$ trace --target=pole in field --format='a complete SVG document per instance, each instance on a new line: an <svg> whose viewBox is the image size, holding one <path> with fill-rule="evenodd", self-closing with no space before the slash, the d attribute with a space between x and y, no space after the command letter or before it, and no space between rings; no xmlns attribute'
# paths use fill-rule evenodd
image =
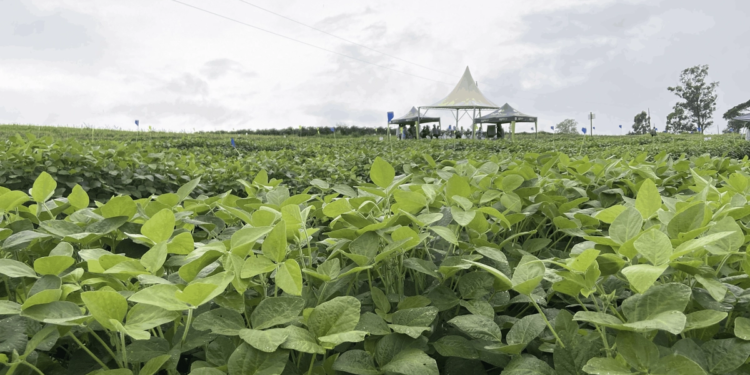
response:
<svg viewBox="0 0 750 375"><path fill-rule="evenodd" d="M139 126L139 120L137 119L135 120L135 124L137 127L137 137L136 141L138 142Z"/></svg>
<svg viewBox="0 0 750 375"><path fill-rule="evenodd" d="M390 129L390 122L393 118L394 116L394 112L387 112L387 120L388 118L387 127L387 135L390 143L391 138Z"/></svg>
<svg viewBox="0 0 750 375"><path fill-rule="evenodd" d="M593 135L593 119L595 119L595 114L592 112L591 111L589 115L590 125L590 131L592 137ZM585 130L584 133L585 135Z"/></svg>

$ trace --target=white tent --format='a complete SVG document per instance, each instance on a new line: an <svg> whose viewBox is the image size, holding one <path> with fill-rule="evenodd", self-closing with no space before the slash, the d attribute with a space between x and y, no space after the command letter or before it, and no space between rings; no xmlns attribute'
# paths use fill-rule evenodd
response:
<svg viewBox="0 0 750 375"><path fill-rule="evenodd" d="M501 108L484 96L484 94L480 91L467 66L463 76L453 90L443 99L431 105L419 107L420 117L422 108L428 109L442 109L455 110L456 127L458 122L462 116L468 114L472 109L472 120L477 117L477 110L481 118L481 109L491 109L495 110ZM464 114L459 116L462 109Z"/></svg>

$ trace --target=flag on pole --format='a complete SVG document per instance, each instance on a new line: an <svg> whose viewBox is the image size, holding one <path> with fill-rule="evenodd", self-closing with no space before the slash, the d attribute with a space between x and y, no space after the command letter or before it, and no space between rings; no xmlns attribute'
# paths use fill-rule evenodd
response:
<svg viewBox="0 0 750 375"><path fill-rule="evenodd" d="M619 125L619 128L622 129L622 125Z"/></svg>
<svg viewBox="0 0 750 375"><path fill-rule="evenodd" d="M555 131L554 130L554 126L551 126L551 130Z"/></svg>
<svg viewBox="0 0 750 375"><path fill-rule="evenodd" d="M584 127L581 129L584 135L585 134L587 133L587 129Z"/></svg>
<svg viewBox="0 0 750 375"><path fill-rule="evenodd" d="M332 127L330 128L332 132L335 132L335 127Z"/></svg>
<svg viewBox="0 0 750 375"><path fill-rule="evenodd" d="M139 126L139 120L135 120L135 125L138 126Z"/></svg>
<svg viewBox="0 0 750 375"><path fill-rule="evenodd" d="M236 146L234 138L232 136L231 141L231 146L234 148L236 148Z"/></svg>

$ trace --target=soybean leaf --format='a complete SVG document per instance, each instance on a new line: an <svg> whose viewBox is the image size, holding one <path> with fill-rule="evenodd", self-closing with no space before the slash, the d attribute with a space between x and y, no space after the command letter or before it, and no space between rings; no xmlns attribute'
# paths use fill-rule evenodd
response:
<svg viewBox="0 0 750 375"><path fill-rule="evenodd" d="M348 350L340 355L335 361L333 365L333 370L359 375L378 375L382 373L375 366L373 357L368 352L361 350Z"/></svg>
<svg viewBox="0 0 750 375"><path fill-rule="evenodd" d="M175 226L175 216L171 209L163 209L151 217L141 228L141 233L156 243L165 242L171 237Z"/></svg>
<svg viewBox="0 0 750 375"><path fill-rule="evenodd" d="M271 353L267 353L254 348L248 344L243 343L233 352L229 359L227 364L229 375L270 375L281 374L287 362L289 352L285 350L278 350Z"/></svg>
<svg viewBox="0 0 750 375"><path fill-rule="evenodd" d="M418 349L408 349L399 353L387 364L381 368L384 372L407 375L439 375L437 364L434 359L430 357L422 351Z"/></svg>
<svg viewBox="0 0 750 375"><path fill-rule="evenodd" d="M287 339L288 333L286 330L277 328L277 329L258 330L252 329L241 329L239 332L239 337L256 349L269 353L276 351L279 345L280 345Z"/></svg>
<svg viewBox="0 0 750 375"><path fill-rule="evenodd" d="M395 175L395 171L393 167L387 162L380 157L376 157L371 167L370 172L370 177L373 182L378 186L385 189L390 186L394 179Z"/></svg>
<svg viewBox="0 0 750 375"><path fill-rule="evenodd" d="M127 314L128 306L127 300L123 296L116 292L112 291L90 291L81 294L81 298L94 319L107 329L114 330L114 328L110 323L110 319L122 322Z"/></svg>
<svg viewBox="0 0 750 375"><path fill-rule="evenodd" d="M635 207L642 215L644 219L650 218L661 206L661 197L653 180L647 178L642 183L637 195L635 203Z"/></svg>
<svg viewBox="0 0 750 375"><path fill-rule="evenodd" d="M198 330L209 330L214 333L222 335L233 336L237 336L240 330L246 328L244 319L240 314L235 311L225 308L220 308L207 311L197 316L193 322L193 327Z"/></svg>
<svg viewBox="0 0 750 375"><path fill-rule="evenodd" d="M298 297L284 296L279 297L270 297L263 300L260 303L253 311L250 317L253 329L260 330L291 322L299 316L305 304L303 299Z"/></svg>
<svg viewBox="0 0 750 375"><path fill-rule="evenodd" d="M292 295L301 296L302 294L302 277L301 270L298 263L293 259L288 259L280 265L277 271L275 280L279 288L280 288L285 292Z"/></svg>
<svg viewBox="0 0 750 375"><path fill-rule="evenodd" d="M447 322L453 325L471 337L482 340L500 342L502 338L502 332L496 323L491 319L487 317L478 315L461 315L454 318Z"/></svg>
<svg viewBox="0 0 750 375"><path fill-rule="evenodd" d="M609 234L611 238L619 244L623 244L635 237L640 233L643 221L643 218L640 212L636 208L629 207L619 215L617 217L612 223L609 229Z"/></svg>
<svg viewBox="0 0 750 375"><path fill-rule="evenodd" d="M317 354L325 354L325 349L319 345L315 337L310 331L296 326L291 325L284 328L287 334L287 338L280 346L281 348L293 350L304 353Z"/></svg>
<svg viewBox="0 0 750 375"><path fill-rule="evenodd" d="M56 181L46 172L42 172L37 178L34 182L31 191L31 195L35 202L40 203L46 202L54 193L57 186Z"/></svg>
<svg viewBox="0 0 750 375"><path fill-rule="evenodd" d="M309 316L307 324L313 334L317 337L321 337L343 332L347 332L353 330L356 326L359 320L360 314L360 302L355 298L348 295L343 297L337 297L321 304L316 307Z"/></svg>
<svg viewBox="0 0 750 375"><path fill-rule="evenodd" d="M277 263L283 262L286 257L287 246L286 227L284 221L279 221L269 233L266 237L262 245L262 251L265 256Z"/></svg>

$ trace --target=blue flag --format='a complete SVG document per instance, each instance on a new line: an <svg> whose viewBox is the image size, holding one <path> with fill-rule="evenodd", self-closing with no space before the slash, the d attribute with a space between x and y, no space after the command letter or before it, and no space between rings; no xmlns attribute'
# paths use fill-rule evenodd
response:
<svg viewBox="0 0 750 375"><path fill-rule="evenodd" d="M392 112L387 112L388 123L389 122L393 119L394 116L394 113Z"/></svg>
<svg viewBox="0 0 750 375"><path fill-rule="evenodd" d="M551 130L554 130L554 126L551 126Z"/></svg>
<svg viewBox="0 0 750 375"><path fill-rule="evenodd" d="M236 146L234 138L232 136L231 141L231 146L234 148L236 148Z"/></svg>
<svg viewBox="0 0 750 375"><path fill-rule="evenodd" d="M619 125L619 128L622 128L622 125Z"/></svg>
<svg viewBox="0 0 750 375"><path fill-rule="evenodd" d="M583 134L586 134L587 130L584 126L581 130L582 130Z"/></svg>
<svg viewBox="0 0 750 375"><path fill-rule="evenodd" d="M135 120L135 125L138 126L139 126L139 120Z"/></svg>
<svg viewBox="0 0 750 375"><path fill-rule="evenodd" d="M335 127L332 127L330 128L332 132L335 132Z"/></svg>

